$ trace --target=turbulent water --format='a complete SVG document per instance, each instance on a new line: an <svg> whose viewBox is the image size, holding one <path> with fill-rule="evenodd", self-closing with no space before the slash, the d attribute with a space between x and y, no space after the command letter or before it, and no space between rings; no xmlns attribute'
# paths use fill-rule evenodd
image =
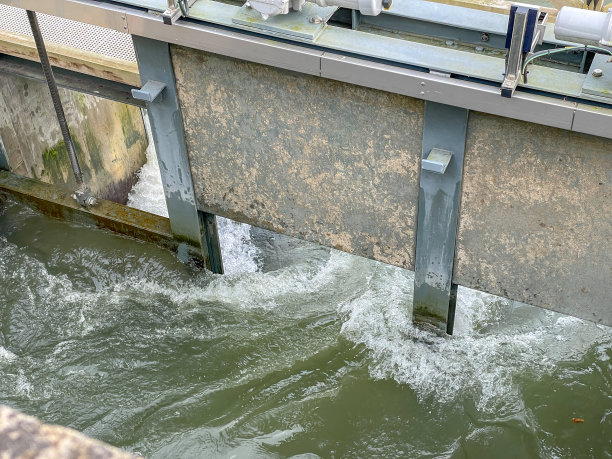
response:
<svg viewBox="0 0 612 459"><path fill-rule="evenodd" d="M152 457L612 457L612 329L460 288L454 337L441 337L414 327L409 319L412 294L411 272L271 234L220 218L223 255L228 275L218 276L179 263L172 254L147 244L95 230L48 219L10 202L0 206L0 401L51 423L66 425L130 451ZM159 214L165 211L155 162L150 160L130 198L131 204Z"/></svg>

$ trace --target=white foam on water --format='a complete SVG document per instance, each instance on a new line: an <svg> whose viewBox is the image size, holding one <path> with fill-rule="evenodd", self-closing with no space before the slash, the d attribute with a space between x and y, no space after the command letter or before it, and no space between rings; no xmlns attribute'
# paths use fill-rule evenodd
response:
<svg viewBox="0 0 612 459"><path fill-rule="evenodd" d="M149 143L146 152L147 161L143 166L138 173L138 180L128 195L128 200L127 205L131 207L165 217L168 217L168 212L166 204L160 172L151 132L150 123L145 111L143 109L143 118Z"/></svg>
<svg viewBox="0 0 612 459"><path fill-rule="evenodd" d="M259 268L256 260L259 254L259 249L252 243L250 232L251 226L247 224L242 223L221 217L217 217L217 222L221 248L224 268L225 273L230 275L251 272L256 272Z"/></svg>
<svg viewBox="0 0 612 459"><path fill-rule="evenodd" d="M364 261L354 262L355 257L334 251L329 261L314 273L304 267L280 270L274 273L256 273L258 249L251 241L249 226L218 217L219 231L225 268L228 274L255 273L250 275L220 277L202 288L178 289L170 294L165 286L143 280L138 281L139 287L147 291L170 295L177 304L194 304L207 299L233 304L238 307L275 308L279 297L315 292L332 284L335 275L345 276L352 269L366 269L365 287L355 287L355 294L341 301L338 311L343 321L342 334L356 344L365 346L371 356L370 375L377 379L391 379L410 386L421 400L432 397L439 403L450 402L462 396L474 397L480 410L495 411L522 402L516 378L529 373L535 378L552 371L560 362L580 360L594 346L603 357L612 345L612 329L598 326L578 319L523 305L467 289L460 289L455 326L455 336L440 336L414 326L408 305L412 303L412 274L396 268ZM167 215L154 151L150 148L147 153L149 160L140 173L140 180L130 194L130 205L162 215ZM127 284L114 286L117 292L135 285ZM334 288L347 288L344 284Z"/></svg>
<svg viewBox="0 0 612 459"><path fill-rule="evenodd" d="M308 263L299 264L266 273L259 272L243 273L241 275L217 276L211 279L209 275L203 275L202 279L186 285L179 283L175 285L165 281L160 283L157 279L133 278L128 277L112 286L112 295L104 291L88 293L80 292L81 297L88 294L91 299L83 301L86 304L95 304L95 299L101 296L107 301L116 301L120 305L124 293L129 293L135 290L140 291L147 295L162 295L177 306L178 311L199 307L205 302L220 302L229 307L240 310L260 309L271 310L287 306L287 298L313 294L328 287L337 288L336 277L350 273L351 264L347 262L347 255L334 250L326 264L314 266Z"/></svg>
<svg viewBox="0 0 612 459"><path fill-rule="evenodd" d="M413 389L420 400L431 399L437 403L448 403L463 397L473 398L479 410L487 412L503 412L505 407L511 407L523 403L517 378L527 376L538 378L544 374L552 372L560 362L580 361L590 349L612 348L612 329L560 314L513 302L472 290L459 288L455 333L452 337L437 335L413 325L405 304L411 303L412 276L407 276L394 268L386 267L384 275L374 277L368 290L357 298L340 305L339 311L344 319L342 334L355 343L366 347L372 359L370 374L375 379L392 379Z"/></svg>
<svg viewBox="0 0 612 459"><path fill-rule="evenodd" d="M254 272L258 270L256 259L260 250L252 243L250 233L250 225L244 224L217 216L217 221L224 268L226 274L237 274L247 272ZM129 194L127 205L145 211L168 218L168 210L166 204L160 172L153 141L151 135L151 129L147 114L143 116L149 141L149 145L146 151L147 161L138 173L139 179Z"/></svg>
<svg viewBox="0 0 612 459"><path fill-rule="evenodd" d="M15 354L14 354L2 346L0 346L0 361L9 362L13 362L16 358Z"/></svg>
<svg viewBox="0 0 612 459"><path fill-rule="evenodd" d="M612 329L548 311L519 304L467 289L459 289L455 333L452 337L440 336L414 326L411 320L413 274L407 271L334 251L324 263L305 261L270 272L253 272L230 276L213 276L203 273L200 277L174 280L175 274L155 271L155 276L146 276L136 262L133 268L112 264L96 275L110 278L93 291L84 291L65 276L50 274L44 264L29 256L16 246L0 239L0 269L3 281L24 286L22 294L33 302L48 298L34 312L44 322L48 308L57 308L58 301L77 304L67 319L63 334L68 338L87 335L105 326L106 316L99 311L116 306L118 314L131 303L125 299L135 295L145 298L161 295L175 306L178 315L209 306L208 302L220 303L234 310L266 309L277 314L308 314L303 308L313 308L315 314L332 314L336 303L343 337L366 350L369 375L375 379L389 379L412 388L420 400L437 404L453 403L461 399L473 400L479 410L499 416L523 404L520 378L528 377L536 380L544 374L551 374L560 363L581 360L591 350L603 361L612 345ZM84 247L75 261L78 265L89 266L100 255ZM245 236L232 224L224 228L239 245ZM28 380L18 379L15 383L22 393L30 391ZM0 362L14 358L10 352L0 347Z"/></svg>

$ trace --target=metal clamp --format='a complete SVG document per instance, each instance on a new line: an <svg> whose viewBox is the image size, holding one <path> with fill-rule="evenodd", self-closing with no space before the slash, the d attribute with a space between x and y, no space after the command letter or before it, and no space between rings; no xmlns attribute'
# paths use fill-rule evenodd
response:
<svg viewBox="0 0 612 459"><path fill-rule="evenodd" d="M514 92L519 82L522 72L522 68L525 57L534 50L535 46L542 43L545 30L545 24L548 18L548 13L540 11L538 6L520 5L512 5L510 12L505 46L508 50L506 60L504 78L501 88L501 96L510 98Z"/></svg>
<svg viewBox="0 0 612 459"><path fill-rule="evenodd" d="M153 102L166 87L164 83L158 81L150 80L145 83L145 85L140 89L132 89L131 93L135 99L140 100L147 102Z"/></svg>
<svg viewBox="0 0 612 459"><path fill-rule="evenodd" d="M171 25L175 23L182 15L188 18L190 8L195 2L197 0L167 0L167 9L162 13L162 17L164 24Z"/></svg>

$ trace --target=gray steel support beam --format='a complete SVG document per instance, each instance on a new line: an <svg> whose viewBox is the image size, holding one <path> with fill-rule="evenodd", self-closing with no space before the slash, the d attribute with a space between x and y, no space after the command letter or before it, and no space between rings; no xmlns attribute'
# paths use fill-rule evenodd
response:
<svg viewBox="0 0 612 459"><path fill-rule="evenodd" d="M203 234L204 236L204 240L209 256L209 268L212 272L220 274L224 273L218 230L215 214L198 211L201 226L204 230Z"/></svg>
<svg viewBox="0 0 612 459"><path fill-rule="evenodd" d="M277 41L271 37L260 37L244 32L216 27L195 21L179 21L171 27L164 25L159 15L124 4L90 0L0 0L0 4L4 4L79 21L141 36L248 61L374 88L431 101L445 103L487 113L604 137L612 139L612 130L608 129L605 119L597 120L599 114L607 115L609 109L597 107L572 126L576 102L525 92L516 92L512 99L500 102L500 93L497 87L455 78L442 78L437 75L408 69L401 65L392 65L340 54L314 49L301 45ZM453 27L503 34L507 25L507 16L492 13L468 11L464 8L421 1L394 6L390 13L406 10L406 15L427 22L438 22ZM555 39L550 27L546 42L558 44L566 44ZM377 53L376 57L390 62L394 60ZM554 78L547 83L562 84ZM547 86L552 92L562 94L551 86ZM375 50L379 46L373 42L372 46ZM441 14L440 21L434 19ZM419 61L414 65L425 65ZM575 93L574 97L585 97Z"/></svg>
<svg viewBox="0 0 612 459"><path fill-rule="evenodd" d="M198 213L183 129L183 121L177 97L175 81L169 47L168 43L137 36L132 36L141 78L144 83L151 80L165 84L165 88L157 98L147 104L148 113L157 154L172 231L176 240L180 243L178 252L180 258L190 258L194 248L207 262L210 269L217 273L222 273L221 258L215 219L201 218Z"/></svg>
<svg viewBox="0 0 612 459"><path fill-rule="evenodd" d="M0 170L5 170L9 171L10 169L8 158L8 154L7 153L1 137L0 138Z"/></svg>
<svg viewBox="0 0 612 459"><path fill-rule="evenodd" d="M459 206L462 186L464 153L469 110L437 103L427 102L425 108L422 153L423 163L421 171L417 228L414 292L414 320L433 324L452 334L453 329L456 286L452 286L452 277ZM440 167L433 166L438 163Z"/></svg>

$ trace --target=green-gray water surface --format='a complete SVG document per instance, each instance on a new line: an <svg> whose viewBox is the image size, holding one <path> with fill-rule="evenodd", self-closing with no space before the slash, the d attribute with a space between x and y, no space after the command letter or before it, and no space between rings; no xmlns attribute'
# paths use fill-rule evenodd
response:
<svg viewBox="0 0 612 459"><path fill-rule="evenodd" d="M442 337L414 328L409 319L412 290L411 272L250 229L246 232L226 222L224 230L235 244L249 247L225 255L233 274L217 276L180 264L172 254L145 243L46 218L10 202L0 205L0 402L49 422L68 426L121 448L151 457L471 457L612 457L612 329L461 288L455 336ZM585 423L573 424L572 418L583 418Z"/></svg>

